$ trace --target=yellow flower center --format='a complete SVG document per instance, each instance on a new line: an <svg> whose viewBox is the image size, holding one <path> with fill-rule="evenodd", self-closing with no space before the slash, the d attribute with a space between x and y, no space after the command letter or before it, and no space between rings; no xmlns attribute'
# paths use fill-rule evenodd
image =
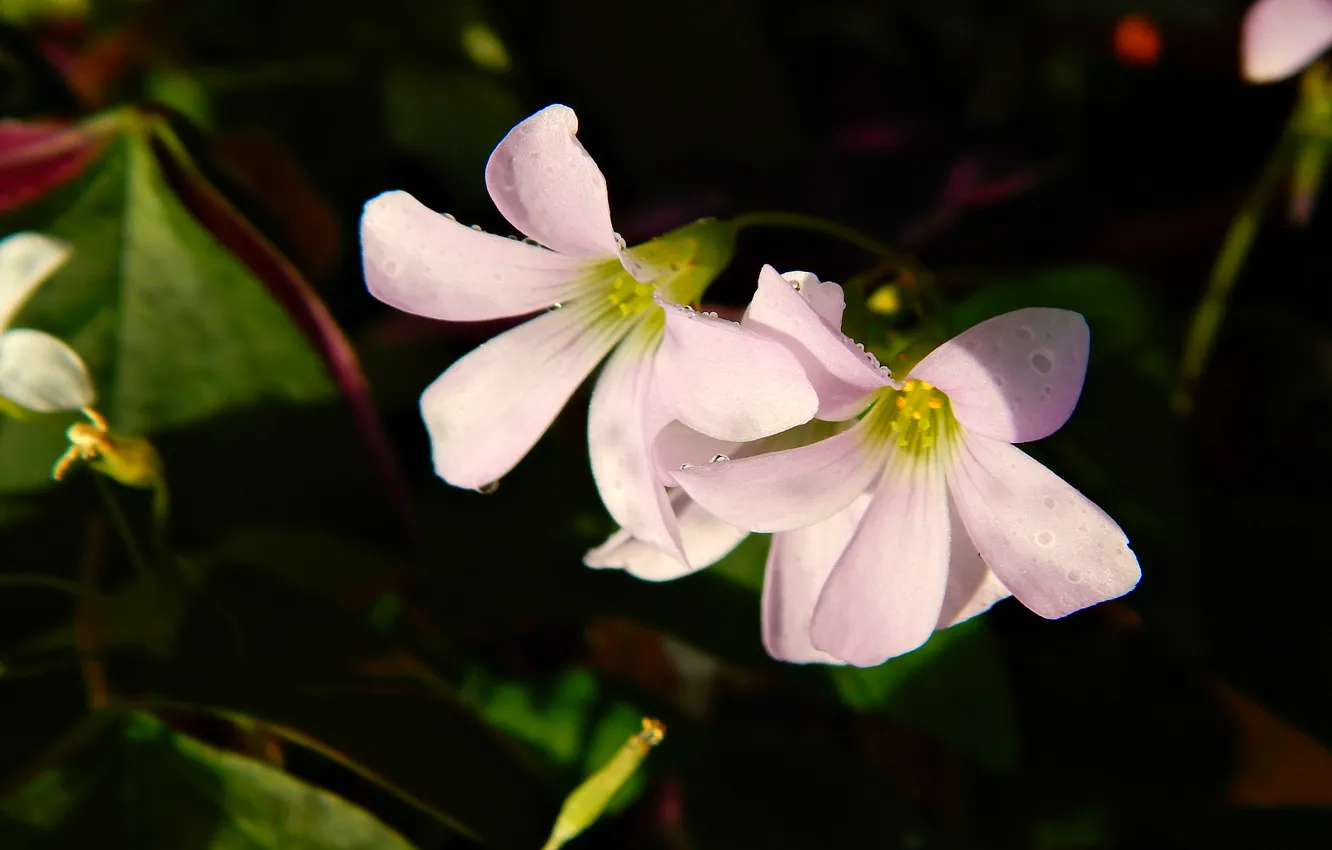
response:
<svg viewBox="0 0 1332 850"><path fill-rule="evenodd" d="M938 450L949 448L958 434L958 426L947 396L928 382L913 379L906 382L900 391L887 387L879 391L874 405L866 415L873 418L868 428L872 440L892 440L898 449L921 458L929 457Z"/></svg>
<svg viewBox="0 0 1332 850"><path fill-rule="evenodd" d="M611 282L607 296L610 303L616 307L623 316L627 317L636 315L654 306L653 295L655 287L652 283L637 282L628 272L621 271Z"/></svg>

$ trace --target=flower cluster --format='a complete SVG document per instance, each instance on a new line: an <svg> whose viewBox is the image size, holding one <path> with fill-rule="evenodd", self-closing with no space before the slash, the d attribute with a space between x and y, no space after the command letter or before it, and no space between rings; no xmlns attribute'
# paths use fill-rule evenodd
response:
<svg viewBox="0 0 1332 850"><path fill-rule="evenodd" d="M933 631L975 616L1010 594L1042 617L1059 617L1130 591L1140 577L1137 562L1117 524L1076 490L1013 445L1051 435L1068 419L1082 390L1090 337L1081 315L1058 309L1025 309L988 320L937 347L898 376L841 332L844 292L808 273L761 269L754 297L739 323L696 309L707 286L732 257L733 228L707 219L630 249L612 228L605 179L577 139L573 110L556 104L523 121L500 142L486 167L487 186L498 209L526 240L494 236L434 212L403 192L389 192L367 202L361 228L365 277L372 294L398 309L436 319L470 321L534 315L455 362L421 397L437 474L455 486L486 490L516 465L546 430L576 389L603 359L589 409L588 446L597 490L621 530L586 556L589 566L622 568L649 581L674 579L718 561L750 532L773 532L763 595L763 640L771 655L789 661L873 665L920 646Z"/></svg>

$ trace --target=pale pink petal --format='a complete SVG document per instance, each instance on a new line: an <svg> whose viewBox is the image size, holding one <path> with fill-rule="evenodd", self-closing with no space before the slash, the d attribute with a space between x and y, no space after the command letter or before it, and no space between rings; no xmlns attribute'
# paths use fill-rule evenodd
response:
<svg viewBox="0 0 1332 850"><path fill-rule="evenodd" d="M17 232L0 240L0 331L8 327L35 289L67 261L71 253L71 247L63 241L35 232Z"/></svg>
<svg viewBox="0 0 1332 850"><path fill-rule="evenodd" d="M482 344L455 363L424 391L420 404L432 444L435 470L446 482L463 488L480 488L499 480L521 460L551 424L576 388L623 335L626 327L596 320L601 304L576 302L563 309L543 314Z"/></svg>
<svg viewBox="0 0 1332 850"><path fill-rule="evenodd" d="M77 353L62 341L42 331L19 328L0 333L0 395L30 410L43 413L78 410L92 405L95 400L95 392L85 365Z"/></svg>
<svg viewBox="0 0 1332 850"><path fill-rule="evenodd" d="M801 527L823 520L845 507L871 486L882 471L885 448L866 440L866 420L861 420L854 428L807 446L722 462L702 464L675 472L676 481L702 506L728 522L753 531L782 531Z"/></svg>
<svg viewBox="0 0 1332 850"><path fill-rule="evenodd" d="M837 561L818 600L811 625L811 641L816 648L846 662L861 667L873 666L919 647L930 637L938 621L947 586L950 537L947 491L940 466L899 453L893 457L853 537Z"/></svg>
<svg viewBox="0 0 1332 850"><path fill-rule="evenodd" d="M1249 9L1244 19L1241 43L1241 64L1244 77L1251 82L1272 82L1289 77L1307 66L1332 45L1332 0L1258 0Z"/></svg>
<svg viewBox="0 0 1332 850"><path fill-rule="evenodd" d="M709 462L723 462L742 456L742 443L715 439L692 429L678 421L670 421L659 432L653 448L659 479L667 486L676 486L675 473L683 468Z"/></svg>
<svg viewBox="0 0 1332 850"><path fill-rule="evenodd" d="M984 562L967 532L954 503L950 497L951 549L947 589L936 629L942 629L962 622L986 611L999 601L1012 595Z"/></svg>
<svg viewBox="0 0 1332 850"><path fill-rule="evenodd" d="M623 529L618 530L602 545L588 552L583 559L586 566L597 568L620 568L640 579L652 581L665 581L679 578L716 563L728 554L748 535L747 531L723 522L702 508L681 490L671 496L671 506L676 516L687 565L658 547L635 538Z"/></svg>
<svg viewBox="0 0 1332 850"><path fill-rule="evenodd" d="M745 442L767 437L811 420L820 404L798 360L783 344L733 322L677 305L664 304L665 333L655 364L655 389L662 403L684 424L702 433L722 440Z"/></svg>
<svg viewBox="0 0 1332 850"><path fill-rule="evenodd" d="M779 660L795 663L841 664L839 660L815 648L810 640L810 623L821 591L837 560L847 545L864 515L871 497L868 493L860 496L848 506L825 520L802 528L776 533L772 537L766 565L762 602L762 632L764 645L770 655Z"/></svg>
<svg viewBox="0 0 1332 850"><path fill-rule="evenodd" d="M1057 618L1129 592L1139 581L1140 569L1125 536L1115 522L1087 498L1015 446L968 433L965 437L947 477L959 514L977 550L1001 582L1027 607L1045 618Z"/></svg>
<svg viewBox="0 0 1332 850"><path fill-rule="evenodd" d="M841 329L845 305L845 296L841 286L833 282L821 282L813 273L800 271L782 273L782 277L798 291L801 296L832 329Z"/></svg>
<svg viewBox="0 0 1332 850"><path fill-rule="evenodd" d="M364 276L370 293L399 310L431 318L455 321L477 321L530 313L576 297L597 280L618 271L620 267L600 268L584 258L571 257L519 241L475 230L429 209L406 192L392 190L366 203L360 227Z"/></svg>
<svg viewBox="0 0 1332 850"><path fill-rule="evenodd" d="M1081 314L1053 308L1028 308L1003 314L978 324L935 349L910 371L909 377L930 382L948 395L956 419L970 431L1011 443L1037 440L1054 432L1066 422L1078 401L1085 377L1089 347L1089 331Z"/></svg>
<svg viewBox="0 0 1332 850"><path fill-rule="evenodd" d="M856 415L868 405L868 395L888 384L888 379L867 353L859 349L834 326L828 323L812 305L770 266L764 266L760 274L756 293L741 324L760 331L788 347L803 367L819 399L818 418L830 420L843 419Z"/></svg>
<svg viewBox="0 0 1332 850"><path fill-rule="evenodd" d="M685 561L677 523L665 489L658 479L651 449L662 423L653 420L648 402L652 388L652 369L655 352L651 330L641 323L609 359L595 386L589 411L588 444L593 476L604 504L614 520L630 535L663 550L672 557Z"/></svg>
<svg viewBox="0 0 1332 850"><path fill-rule="evenodd" d="M576 137L579 122L572 108L557 104L541 110L514 127L497 146L486 165L486 181L491 198L505 218L521 232L549 248L571 256L614 259L622 248L612 228L605 177Z"/></svg>

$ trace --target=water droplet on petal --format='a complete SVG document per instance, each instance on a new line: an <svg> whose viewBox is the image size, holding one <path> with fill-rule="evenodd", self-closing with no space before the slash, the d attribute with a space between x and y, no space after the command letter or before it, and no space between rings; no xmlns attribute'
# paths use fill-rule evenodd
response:
<svg viewBox="0 0 1332 850"><path fill-rule="evenodd" d="M457 220L454 215L449 213L445 213L444 216L448 220L456 222Z"/></svg>
<svg viewBox="0 0 1332 850"><path fill-rule="evenodd" d="M1055 541L1055 535L1049 531L1042 531L1036 535L1036 542L1043 547L1050 547L1054 545Z"/></svg>
<svg viewBox="0 0 1332 850"><path fill-rule="evenodd" d="M999 375L993 375L993 381L996 387L1002 388L1005 384L1004 378Z"/></svg>
<svg viewBox="0 0 1332 850"><path fill-rule="evenodd" d="M397 262L393 260L388 260L383 265L383 270L386 275L390 277L395 277L399 271L399 266Z"/></svg>
<svg viewBox="0 0 1332 850"><path fill-rule="evenodd" d="M1067 571L1066 576L1067 580L1074 583L1078 583L1081 578L1081 572L1076 569Z"/></svg>
<svg viewBox="0 0 1332 850"><path fill-rule="evenodd" d="M479 232L483 231L482 225L477 224L473 224L475 225L471 225L471 229Z"/></svg>
<svg viewBox="0 0 1332 850"><path fill-rule="evenodd" d="M682 471L692 468L692 464L686 463L682 463L679 468Z"/></svg>
<svg viewBox="0 0 1332 850"><path fill-rule="evenodd" d="M480 486L476 488L476 492L486 495L496 493L500 485L500 480L496 480Z"/></svg>
<svg viewBox="0 0 1332 850"><path fill-rule="evenodd" d="M1030 361L1033 367L1039 374L1047 374L1052 371L1054 364L1051 354L1045 351L1038 351L1031 354Z"/></svg>
<svg viewBox="0 0 1332 850"><path fill-rule="evenodd" d="M561 309L564 306L562 302L556 302L550 306L549 311L553 311Z"/></svg>
<svg viewBox="0 0 1332 850"><path fill-rule="evenodd" d="M718 454L713 456L710 460L711 463L716 463L729 461L730 458L726 455L722 454Z"/></svg>
<svg viewBox="0 0 1332 850"><path fill-rule="evenodd" d="M1025 325L1018 328L1014 331L1015 336L1020 340L1027 341L1031 341L1034 337L1034 333L1030 327Z"/></svg>
<svg viewBox="0 0 1332 850"><path fill-rule="evenodd" d="M625 239L618 233L614 233L613 235L616 243L621 251L627 247L627 243Z"/></svg>
<svg viewBox="0 0 1332 850"><path fill-rule="evenodd" d="M1056 506L1056 501L1053 496L1046 495L1042 501L1045 506L1050 509L1054 509Z"/></svg>

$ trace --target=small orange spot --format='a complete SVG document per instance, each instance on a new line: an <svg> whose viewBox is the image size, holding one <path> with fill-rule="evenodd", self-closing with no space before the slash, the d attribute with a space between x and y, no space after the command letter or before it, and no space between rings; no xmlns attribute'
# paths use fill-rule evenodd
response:
<svg viewBox="0 0 1332 850"><path fill-rule="evenodd" d="M900 395L896 397L895 402L896 407L900 409L906 407L906 398Z"/></svg>
<svg viewBox="0 0 1332 850"><path fill-rule="evenodd" d="M1155 65L1159 58L1161 50L1161 37L1159 29L1151 19L1143 15L1134 13L1124 16L1117 22L1113 34L1113 48L1118 59L1125 64L1145 67Z"/></svg>

